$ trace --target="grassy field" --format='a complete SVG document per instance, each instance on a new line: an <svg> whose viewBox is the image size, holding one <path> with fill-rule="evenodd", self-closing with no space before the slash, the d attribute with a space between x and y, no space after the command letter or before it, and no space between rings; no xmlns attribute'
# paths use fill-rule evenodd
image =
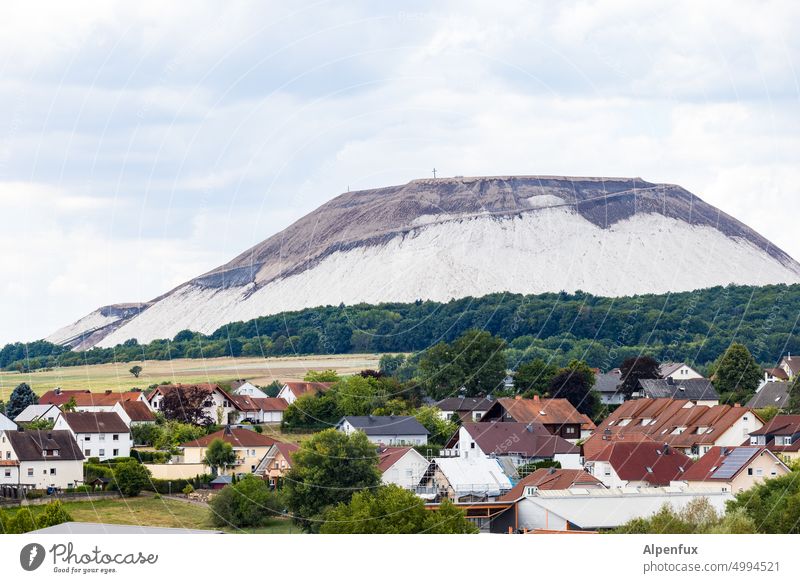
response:
<svg viewBox="0 0 800 583"><path fill-rule="evenodd" d="M242 533L283 534L301 532L287 519L276 519L269 526L253 529L217 528L210 522L208 507L165 498L157 499L151 494L144 494L136 498L114 499L80 502L66 502L64 506L76 522L98 522L103 523L208 530L222 530L233 533ZM35 505L17 510L6 510L10 512L30 511L35 515L42 511L44 506Z"/></svg>
<svg viewBox="0 0 800 583"><path fill-rule="evenodd" d="M301 380L308 370L334 369L343 374L349 374L368 368L377 368L380 355L372 354L330 355L304 357L254 358L179 359L168 361L151 361L66 367L32 373L0 372L0 399L7 400L10 393L20 382L27 382L38 395L54 388L124 391L135 387L142 388L165 381L190 383L195 382L227 382L244 377L257 385L265 385L275 380ZM128 371L136 363L144 368L138 379L132 376Z"/></svg>

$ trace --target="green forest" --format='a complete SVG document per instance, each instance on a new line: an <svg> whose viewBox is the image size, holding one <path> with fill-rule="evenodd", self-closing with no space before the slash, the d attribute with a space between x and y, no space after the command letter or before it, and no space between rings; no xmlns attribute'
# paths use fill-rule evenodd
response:
<svg viewBox="0 0 800 583"><path fill-rule="evenodd" d="M235 356L275 356L313 354L421 352L441 341L451 342L469 329L483 329L507 341L506 355L509 367L540 357L562 366L575 358L606 371L631 356L647 353L662 361L682 360L703 370L734 341L744 344L762 365L773 364L787 351L800 353L800 340L796 334L800 309L800 285L729 286L682 293L609 298L579 292L530 295L496 293L477 298L469 297L442 303L433 301L329 306L279 314L229 324L208 335L184 330L172 338L141 344L132 339L113 348L99 348L78 352L43 341L7 344L0 352L0 369L21 371L60 366L184 358Z"/></svg>

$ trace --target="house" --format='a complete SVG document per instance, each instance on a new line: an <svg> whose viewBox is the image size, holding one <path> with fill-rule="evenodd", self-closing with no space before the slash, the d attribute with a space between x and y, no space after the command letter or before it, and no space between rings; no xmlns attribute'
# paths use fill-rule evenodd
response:
<svg viewBox="0 0 800 583"><path fill-rule="evenodd" d="M749 444L753 446L764 446L786 462L793 462L800 459L800 415L777 415L762 427L750 434Z"/></svg>
<svg viewBox="0 0 800 583"><path fill-rule="evenodd" d="M694 378L686 380L678 380L668 377L663 379L639 379L639 389L632 397L637 398L647 398L654 399L659 398L686 399L700 405L719 405L719 396L710 380L702 378Z"/></svg>
<svg viewBox="0 0 800 583"><path fill-rule="evenodd" d="M787 381L768 381L762 383L758 388L752 398L748 401L747 406L753 409L759 409L769 407L776 407L783 410L787 405L789 400L789 392L791 387L791 383Z"/></svg>
<svg viewBox="0 0 800 583"><path fill-rule="evenodd" d="M0 433L0 496L14 498L21 497L24 492L34 489L56 488L60 489L73 488L82 483L84 457L81 450L71 432L63 430L26 430L18 429L14 431L4 431Z"/></svg>
<svg viewBox="0 0 800 583"><path fill-rule="evenodd" d="M268 450L256 468L254 473L269 481L271 487L277 487L279 483L285 476L292 467L293 459L293 454L299 449L298 445L280 442L275 442Z"/></svg>
<svg viewBox="0 0 800 583"><path fill-rule="evenodd" d="M421 481L417 492L421 497L433 499L437 501L446 498L456 502L472 502L494 500L512 489L512 484L496 459L485 457L451 457L449 458L434 458Z"/></svg>
<svg viewBox="0 0 800 583"><path fill-rule="evenodd" d="M384 445L426 445L429 432L412 416L369 416L345 416L336 424L336 429L349 435L356 431L363 431L371 442Z"/></svg>
<svg viewBox="0 0 800 583"><path fill-rule="evenodd" d="M123 401L118 403L113 407L113 412L120 416L120 417L129 428L137 425L148 424L154 424L156 421L156 417L145 401Z"/></svg>
<svg viewBox="0 0 800 583"><path fill-rule="evenodd" d="M588 457L607 447L609 441L642 437L661 443L667 443L671 447L691 456L701 456L714 446L738 446L754 431L764 425L758 415L748 408L737 405L699 405L690 400L665 398L651 399L644 398L626 401L616 409L598 426L596 431L583 445L584 456Z"/></svg>
<svg viewBox="0 0 800 583"><path fill-rule="evenodd" d="M245 395L229 395L230 399L239 412L239 420L254 423L266 423L271 424L280 423L282 419L283 413L288 406L287 402L283 398L253 397Z"/></svg>
<svg viewBox="0 0 800 583"><path fill-rule="evenodd" d="M524 494L514 503L499 501L497 505L505 505L484 527L485 531L496 533L519 532L573 532L606 530L618 527L634 519L650 517L667 504L678 512L689 504L704 497L719 514L725 513L725 503L734 497L731 493L712 488L665 487L653 488L576 488L569 490L550 490L529 486L524 489Z"/></svg>
<svg viewBox="0 0 800 583"><path fill-rule="evenodd" d="M645 440L647 441L610 442L604 449L585 458L585 470L609 488L624 487L652 487L669 486L672 481L677 479L691 466L692 461L689 457L666 444Z"/></svg>
<svg viewBox="0 0 800 583"><path fill-rule="evenodd" d="M13 430L17 430L17 424L2 413L0 413L0 431Z"/></svg>
<svg viewBox="0 0 800 583"><path fill-rule="evenodd" d="M481 422L501 421L505 422L532 423L541 423L553 434L568 440L575 441L587 436L594 430L595 425L586 415L579 413L567 399L559 398L542 398L535 396L531 399L526 399L518 396L514 398L499 398L481 418Z"/></svg>
<svg viewBox="0 0 800 583"><path fill-rule="evenodd" d="M454 397L444 399L436 403L436 407L440 408L440 417L445 420L450 420L454 414L458 416L460 420L465 422L472 421L479 421L493 403L495 399L484 397Z"/></svg>
<svg viewBox="0 0 800 583"><path fill-rule="evenodd" d="M415 449L411 447L387 447L381 446L378 450L378 467L382 475L382 484L395 484L406 489L415 490L420 483L431 463Z"/></svg>
<svg viewBox="0 0 800 583"><path fill-rule="evenodd" d="M794 356L794 357L789 353L783 357L779 363L777 368L782 369L788 379L785 380L793 380L800 370L800 357Z"/></svg>
<svg viewBox="0 0 800 583"><path fill-rule="evenodd" d="M122 401L145 401L145 394L137 390L122 392L116 392L109 390L101 392L94 392L87 390L64 390L57 388L43 394L39 400L39 404L52 404L60 408L74 400L75 404L75 411L98 412L111 412L116 403Z"/></svg>
<svg viewBox="0 0 800 583"><path fill-rule="evenodd" d="M593 387L594 391L599 394L601 403L605 405L618 405L625 401L625 395L618 390L621 382L621 376L620 369L614 369L606 373L599 373L595 375L595 383Z"/></svg>
<svg viewBox="0 0 800 583"><path fill-rule="evenodd" d="M747 490L769 478L788 474L790 470L775 454L765 447L739 446L741 447L714 447L691 466L676 481L691 487L717 487L724 492L738 493Z"/></svg>
<svg viewBox="0 0 800 583"><path fill-rule="evenodd" d="M114 412L63 412L57 419L54 426L54 430L65 430L70 432L74 437L83 454L86 458L97 457L102 461L120 457L129 457L132 444L129 428L120 416Z"/></svg>
<svg viewBox="0 0 800 583"><path fill-rule="evenodd" d="M789 380L789 375L781 368L776 367L772 368L768 368L764 369L764 378L761 383L768 382L785 381Z"/></svg>
<svg viewBox="0 0 800 583"><path fill-rule="evenodd" d="M286 382L276 397L286 400L287 404L291 404L299 397L310 394L316 395L324 392L330 389L334 383L326 382L316 382L293 381Z"/></svg>
<svg viewBox="0 0 800 583"><path fill-rule="evenodd" d="M500 497L499 501L514 501L523 496L526 488L531 488L535 491L544 490L572 490L601 489L606 488L601 481L582 469L539 468L522 479L507 493Z"/></svg>
<svg viewBox="0 0 800 583"><path fill-rule="evenodd" d="M675 381L682 381L696 379L704 379L703 375L685 363L681 362L678 363L672 362L661 363L659 367L659 374L662 379L671 379Z"/></svg>
<svg viewBox="0 0 800 583"><path fill-rule="evenodd" d="M278 442L274 439L249 429L226 426L222 430L179 445L183 450L182 464L203 464L208 445L214 440L219 439L231 445L236 455L236 464L226 470L231 474L254 473L270 448ZM221 473L226 473L224 468Z"/></svg>
<svg viewBox="0 0 800 583"><path fill-rule="evenodd" d="M50 422L55 422L56 418L60 415L61 411L56 405L48 404L35 404L33 405L29 405L19 413L15 419L15 423L29 423L41 420L44 420Z"/></svg>
<svg viewBox="0 0 800 583"><path fill-rule="evenodd" d="M233 483L233 476L229 475L219 475L209 482L209 487L213 490L219 490Z"/></svg>
<svg viewBox="0 0 800 583"><path fill-rule="evenodd" d="M244 379L240 379L231 383L231 391L236 395L247 396L253 398L266 398L269 396L259 388Z"/></svg>
<svg viewBox="0 0 800 583"><path fill-rule="evenodd" d="M552 433L540 423L491 422L489 423L464 423L448 442L444 451L463 458L478 457L490 457L509 460L514 468L531 462L555 460L561 463L562 468L581 468L580 451L574 444Z"/></svg>
<svg viewBox="0 0 800 583"><path fill-rule="evenodd" d="M205 395L203 409L210 422L219 424L236 422L242 413L230 396L218 384L206 383L182 384L158 385L147 397L147 401L151 409L158 411L162 410L162 403L165 395L173 392L188 395L195 390L202 391Z"/></svg>

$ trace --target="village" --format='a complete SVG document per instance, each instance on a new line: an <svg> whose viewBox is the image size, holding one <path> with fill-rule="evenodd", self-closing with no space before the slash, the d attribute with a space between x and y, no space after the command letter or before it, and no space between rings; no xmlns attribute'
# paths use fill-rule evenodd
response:
<svg viewBox="0 0 800 583"><path fill-rule="evenodd" d="M0 413L0 500L10 503L82 493L87 496L119 489L114 468L129 460L145 469L149 484L141 488L203 504L246 479L257 478L272 491L280 491L291 478L298 453L319 434L333 431L342 439L365 439L375 451L380 484L395 486L417 497L428 512L437 512L445 503L458 509L477 532L491 533L601 532L653 516L666 506L678 512L702 501L721 515L733 497L771 479L789 474L800 456L800 415L784 415L792 383L800 372L800 357L785 355L776 367L767 369L753 397L746 403L722 403L713 383L684 362L659 364L658 378L638 379L638 391L625 395L621 390L621 370L593 371L593 392L609 413L595 422L564 397L513 394L514 375L508 375L502 396L452 396L435 401L427 397L418 410L395 413L390 410L341 417L337 422L308 433L292 433L284 417L287 412L335 393L346 379L289 381L267 390L241 378L228 384L164 384L145 391L49 390L11 417ZM177 424L187 437L158 441L168 421ZM362 382L381 375L380 371L363 371L355 380ZM312 370L308 378L326 378Z"/></svg>

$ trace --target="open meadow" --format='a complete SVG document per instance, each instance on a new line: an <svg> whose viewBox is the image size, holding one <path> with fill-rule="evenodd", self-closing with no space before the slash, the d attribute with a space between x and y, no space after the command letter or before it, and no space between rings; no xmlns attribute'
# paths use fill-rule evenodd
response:
<svg viewBox="0 0 800 583"><path fill-rule="evenodd" d="M351 374L364 369L378 367L379 354L346 354L317 356L262 358L256 357L197 359L178 359L166 361L143 361L67 367L62 367L26 373L0 371L0 400L7 400L11 392L19 383L27 382L38 395L54 388L125 391L135 387L143 389L155 383L170 382L194 383L199 382L229 382L236 379L244 378L258 385L265 385L275 380L301 380L308 370L334 369L341 374ZM137 379L129 371L133 365L139 365L143 369Z"/></svg>

